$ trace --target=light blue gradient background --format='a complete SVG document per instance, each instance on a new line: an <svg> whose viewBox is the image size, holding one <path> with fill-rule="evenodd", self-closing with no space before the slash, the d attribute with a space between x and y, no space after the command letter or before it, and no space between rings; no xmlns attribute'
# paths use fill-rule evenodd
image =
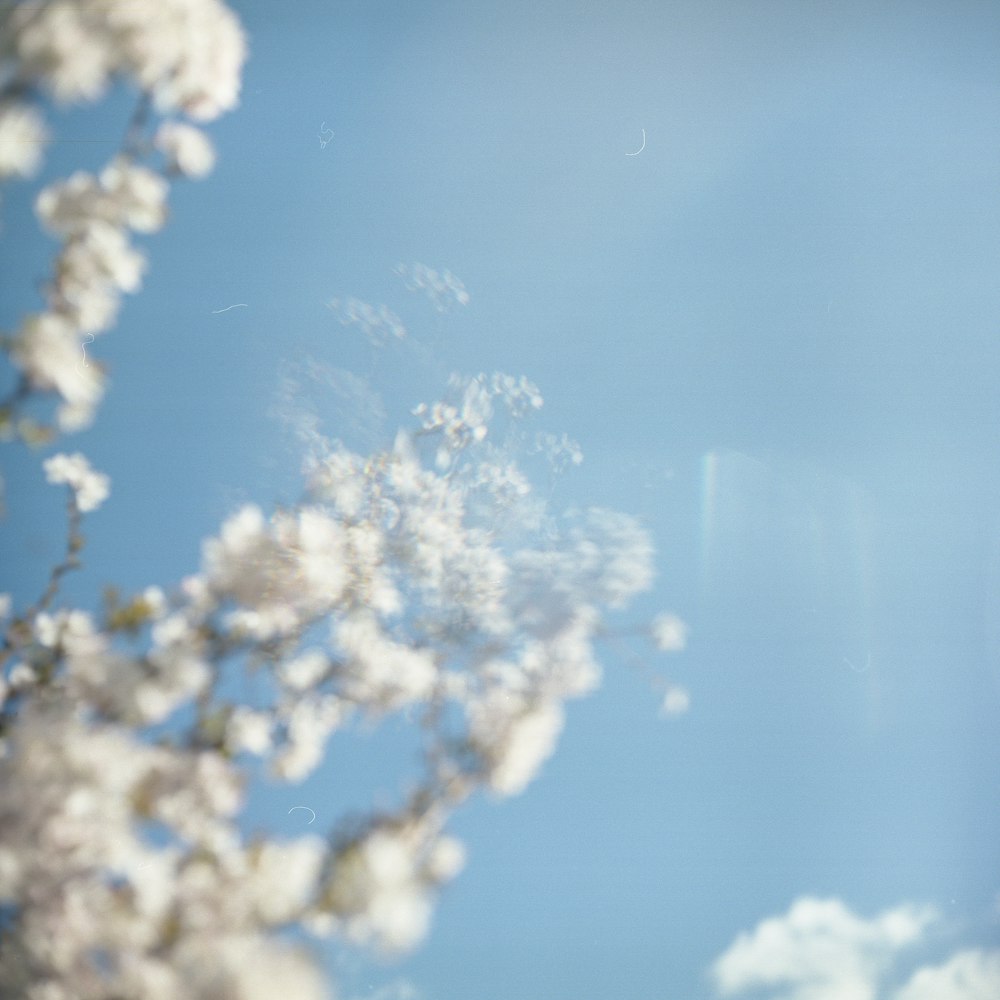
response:
<svg viewBox="0 0 1000 1000"><path fill-rule="evenodd" d="M233 2L252 39L241 108L211 127L220 162L208 180L173 187L170 225L146 239L151 270L114 330L88 350L110 368L112 386L93 430L63 441L113 477L112 498L87 521L86 571L66 583L67 595L89 606L99 584L168 584L197 569L200 543L240 501L295 499L297 457L269 416L281 361L306 354L365 373L368 356L324 304L337 295L389 303L450 369L528 374L547 398L538 426L577 438L586 461L557 484L553 503L613 506L642 517L659 546L657 587L629 620L674 608L692 627L688 651L656 664L692 691L692 711L677 721L659 719L656 698L616 645L605 649L606 685L593 699L572 705L560 750L525 794L507 803L476 802L454 824L470 850L467 870L442 898L427 946L402 964L351 973L346 998L402 975L428 1000L604 1000L611 996L690 1000L712 996L705 969L736 935L804 894L835 895L866 917L904 901L934 903L947 917L934 959L954 947L998 940L1000 609L1000 8L994 3L407 3ZM303 787L268 790L253 801L249 822L291 834L310 831L411 771L404 737L373 738L336 745L329 764ZM8 519L0 525L4 586L28 601L61 551L62 492L44 485L37 458L5 449ZM55 244L36 234L26 185L11 185L4 200L0 284L5 328L36 304ZM391 273L397 262L448 268L466 283L472 304L440 320ZM96 111L55 116L57 136L119 139L134 99L121 92ZM105 163L113 145L55 143L41 180ZM399 413L427 396L402 365L382 363L375 384L390 387ZM322 122L336 135L320 148Z"/></svg>

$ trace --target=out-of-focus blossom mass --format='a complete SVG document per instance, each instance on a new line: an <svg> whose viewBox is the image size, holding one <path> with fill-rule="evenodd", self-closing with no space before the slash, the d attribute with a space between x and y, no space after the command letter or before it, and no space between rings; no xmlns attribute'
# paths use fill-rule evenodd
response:
<svg viewBox="0 0 1000 1000"><path fill-rule="evenodd" d="M400 340L406 337L406 330L399 316L385 305L375 306L353 297L349 297L343 300L336 298L328 302L328 307L339 316L342 325L359 327L368 341L374 346L381 346L393 338Z"/></svg>
<svg viewBox="0 0 1000 1000"><path fill-rule="evenodd" d="M41 164L48 133L41 115L33 108L20 102L8 101L0 105L0 180L12 176L30 177L37 171Z"/></svg>
<svg viewBox="0 0 1000 1000"><path fill-rule="evenodd" d="M158 131L155 140L157 147L164 152L171 168L189 177L198 178L206 176L213 168L215 161L215 153L210 141L203 131L193 126L177 122L165 122Z"/></svg>
<svg viewBox="0 0 1000 1000"><path fill-rule="evenodd" d="M162 980L164 991L198 996L209 961L235 998L246 995L242 964L226 965L251 938L294 918L313 931L393 951L411 948L427 933L436 888L459 873L465 852L443 829L450 812L481 787L501 797L521 793L553 751L564 722L563 702L593 690L601 677L593 646L608 607L620 607L652 579L652 546L632 518L600 509L546 517L538 532L496 530L468 502L495 482L473 473L481 455L492 458L488 422L497 398L514 414L538 408L542 400L533 384L499 375L451 382L466 404L447 420L425 420L422 429L400 433L391 447L364 458L333 442L306 460L307 492L300 508L267 515L256 505L242 507L203 546L202 570L169 599L156 587L106 613L110 634L77 609L36 615L31 641L21 647L25 677L7 689L5 753L0 765L0 816L12 834L0 855L0 899L20 912L14 946L24 953L6 982L28 975L43 983L108 983L128 997ZM422 782L393 813L373 815L366 827L330 847L315 839L280 846L244 842L237 823L246 780L242 762L260 757L279 780L301 781L319 765L330 736L360 716L382 715L417 708L429 766ZM253 706L218 703L213 694L223 659L257 648L276 684L273 702ZM108 483L79 456L56 455L45 463L50 480L71 485L81 510L91 510L105 497ZM295 955L269 943L254 959L278 971L299 968ZM91 918L84 934L54 887L64 881ZM157 848L145 841L135 824L152 820L172 836ZM115 626L150 629L131 652L114 639ZM167 724L173 736L152 746L142 736L147 726ZM455 433L460 414L483 434ZM299 639L325 622L327 640ZM179 714L194 709L193 723L181 725Z"/></svg>
<svg viewBox="0 0 1000 1000"><path fill-rule="evenodd" d="M48 482L55 484L67 484L73 489L77 505L82 512L89 512L97 509L110 493L110 481L108 477L91 469L85 456L78 452L72 455L58 454L46 460L44 466Z"/></svg>
<svg viewBox="0 0 1000 1000"><path fill-rule="evenodd" d="M209 121L234 108L238 100L241 68L247 52L243 31L233 12L218 0L165 0L156 4L118 0L26 0L5 13L3 55L13 65L17 80L40 84L63 103L95 100L102 95L115 75L128 76L153 97L159 112L183 112L196 120Z"/></svg>
<svg viewBox="0 0 1000 1000"><path fill-rule="evenodd" d="M68 551L38 603L24 609L0 596L0 830L0 995L38 1000L256 1000L281 995L307 1000L328 995L312 956L282 936L289 926L393 953L413 948L428 931L437 892L464 867L465 848L445 830L452 812L478 790L509 797L524 791L554 750L565 721L564 702L594 690L601 679L594 642L611 629L608 610L622 608L653 580L653 544L635 519L601 508L554 514L518 463L516 423L540 410L543 396L529 379L497 373L451 378L441 399L415 407L416 423L366 454L324 437L313 414L298 429L306 442L304 499L268 514L259 504L243 503L202 546L201 566L170 593L153 584L130 597L108 587L100 612L58 605L59 577L78 564L80 519L108 499L111 482L80 453L50 455L43 464L49 482L70 488ZM3 341L23 383L14 400L49 390L59 395L58 426L64 433L90 424L103 391L103 371L82 349L115 323L122 294L139 290L147 263L130 234L155 232L167 222L168 180L141 158L158 151L168 175L205 176L215 162L210 140L193 125L168 119L143 137L149 111L208 121L236 105L246 44L236 17L217 0L29 2L6 9L0 22L0 175L30 175L39 165L46 125L34 106L9 99L39 88L61 103L94 100L121 76L144 94L125 149L96 174L81 171L46 186L34 203L42 225L62 241L41 309ZM276 781L301 782L320 766L332 734L395 713L414 724L423 745L424 773L395 806L335 825L330 836L282 840L246 835L239 820L259 765ZM335 308L376 344L404 338L406 331L395 313L350 298ZM418 264L399 272L439 310L470 301L461 280ZM550 435L535 439L555 469L581 460L577 443ZM222 680L251 669L267 683L252 703L240 701ZM675 619L652 632L661 650L683 646L683 626Z"/></svg>
<svg viewBox="0 0 1000 1000"><path fill-rule="evenodd" d="M47 230L65 241L47 288L47 311L26 318L15 333L12 357L34 389L55 392L62 399L57 411L58 428L65 433L89 426L103 394L104 376L98 365L88 365L85 376L75 373L84 337L105 333L116 322L122 294L138 291L146 258L130 245L129 232L150 233L160 230L167 218L168 179L136 160L154 147L163 153L167 172L194 178L206 176L215 162L211 142L202 131L182 121L164 120L150 140L143 140L138 128L146 118L145 101L161 115L184 115L197 121L210 121L236 106L247 45L239 20L220 0L165 0L156 4L115 0L27 0L0 11L0 177L31 175L39 169L48 131L40 111L24 97L37 87L62 104L89 102L101 97L116 79L128 80L145 96L127 148L97 175L82 172L48 186L37 198L36 211Z"/></svg>
<svg viewBox="0 0 1000 1000"><path fill-rule="evenodd" d="M439 272L421 263L409 265L400 263L394 269L409 290L422 292L438 312L447 312L456 305L466 306L470 301L470 296L461 280L445 268Z"/></svg>
<svg viewBox="0 0 1000 1000"><path fill-rule="evenodd" d="M684 714L690 707L690 696L684 688L673 685L669 685L661 703L661 713L666 716L676 716Z"/></svg>
<svg viewBox="0 0 1000 1000"><path fill-rule="evenodd" d="M687 629L685 623L674 614L663 613L654 618L651 624L651 632L654 643L660 650L669 652L680 651L684 649L687 641Z"/></svg>

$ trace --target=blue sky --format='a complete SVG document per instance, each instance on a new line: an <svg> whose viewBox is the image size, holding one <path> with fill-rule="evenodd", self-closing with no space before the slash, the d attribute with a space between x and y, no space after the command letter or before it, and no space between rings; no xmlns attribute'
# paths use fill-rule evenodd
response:
<svg viewBox="0 0 1000 1000"><path fill-rule="evenodd" d="M586 461L556 484L553 503L613 506L641 517L658 542L658 583L633 618L671 607L691 624L689 649L661 666L692 693L691 713L668 722L620 647L605 649L605 688L572 707L559 753L520 799L472 805L455 824L470 849L467 870L442 898L428 945L398 966L351 966L348 997L404 978L426 1000L592 999L616 995L688 1000L713 996L706 969L737 935L805 895L836 897L866 916L906 902L934 904L946 918L926 957L1000 938L997 716L1000 705L1000 282L1000 72L1000 8L991 3L608 2L475 4L246 0L234 3L252 43L240 109L211 127L220 162L207 181L173 187L169 226L144 242L151 268L116 329L90 350L110 367L112 385L94 428L66 442L112 478L112 499L88 521L87 568L65 590L82 604L108 579L128 588L175 581L196 569L200 544L240 502L295 498L297 456L270 410L283 366L308 356L367 376L371 356L325 305L336 296L389 304L433 357L428 367L404 351L384 352L371 379L396 423L448 370L526 373L547 398L538 425L580 441ZM394 783L403 739L338 746L328 767L302 787L265 792L253 804L250 822L298 833L308 804L324 819ZM2 588L33 596L59 549L60 492L44 485L37 457L7 452ZM6 194L0 248L0 321L7 328L31 307L55 245L37 233L26 183ZM469 289L471 304L440 317L392 272L398 262L450 269ZM119 92L95 110L55 116L57 137L119 139L133 99ZM55 142L40 183L107 161L114 144ZM316 405L335 435L354 405L315 391Z"/></svg>

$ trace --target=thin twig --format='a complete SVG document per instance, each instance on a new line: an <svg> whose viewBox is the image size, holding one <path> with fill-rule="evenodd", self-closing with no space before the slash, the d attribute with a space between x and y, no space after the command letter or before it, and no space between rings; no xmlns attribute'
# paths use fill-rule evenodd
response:
<svg viewBox="0 0 1000 1000"><path fill-rule="evenodd" d="M56 596L61 578L69 572L81 566L78 553L82 550L85 540L79 529L82 518L75 495L71 490L67 504L68 516L68 532L66 554L62 562L53 567L46 588L38 600L22 614L13 618L6 629L0 649L0 666L7 661L12 654L29 642L32 634L30 624L36 620L38 614L48 609Z"/></svg>

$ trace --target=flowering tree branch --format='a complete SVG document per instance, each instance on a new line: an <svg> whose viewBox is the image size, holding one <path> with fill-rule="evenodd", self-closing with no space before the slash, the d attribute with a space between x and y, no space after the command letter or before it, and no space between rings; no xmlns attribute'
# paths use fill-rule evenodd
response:
<svg viewBox="0 0 1000 1000"><path fill-rule="evenodd" d="M310 429L301 501L269 514L247 503L203 543L200 567L169 594L155 585L127 599L109 587L100 622L83 609L56 606L60 578L79 564L82 517L108 498L111 483L80 454L51 456L44 466L49 481L70 488L68 548L39 601L20 612L0 597L0 825L6 833L0 852L0 994L42 1000L160 1000L258 997L261 983L298 1000L324 997L325 985L312 956L281 938L289 927L394 953L415 947L427 932L436 893L462 869L465 848L446 832L450 815L474 793L515 796L527 787L556 746L567 700L592 692L601 678L594 648L611 615L652 584L653 545L633 518L597 508L554 516L517 463L518 425L543 404L530 380L499 374L451 379L442 399L416 407L417 424L369 455L354 452ZM186 122L164 121L144 147L147 118L155 111L208 120L235 105L245 41L235 17L217 0L169 0L158 5L38 0L7 8L0 29L7 106L0 109L0 135L42 136L45 123L24 101L37 88L58 101L95 99L114 75L127 76L143 93L122 153L98 176L79 173L40 192L36 213L63 241L44 311L29 317L5 344L17 381L7 420L28 439L15 408L39 392L58 395L57 430L69 433L91 422L104 387L98 366L79 365L81 336L102 334L114 324L120 292L137 290L146 261L129 243L128 231L154 232L166 219L167 176L204 174L214 158L206 136ZM425 771L396 808L334 821L328 835L285 840L245 837L239 818L257 776L295 784L317 770L333 733L397 713L417 722ZM419 266L411 280L464 305L464 286ZM683 625L663 616L644 631L663 650L683 646ZM29 173L38 163L25 141L0 159L7 175ZM548 436L538 445L555 461L580 461L576 443ZM261 681L257 698L238 700L226 678L253 670ZM370 337L373 323L391 322L394 340L406 335L399 318L351 306ZM165 155L164 174L134 162L152 148Z"/></svg>

